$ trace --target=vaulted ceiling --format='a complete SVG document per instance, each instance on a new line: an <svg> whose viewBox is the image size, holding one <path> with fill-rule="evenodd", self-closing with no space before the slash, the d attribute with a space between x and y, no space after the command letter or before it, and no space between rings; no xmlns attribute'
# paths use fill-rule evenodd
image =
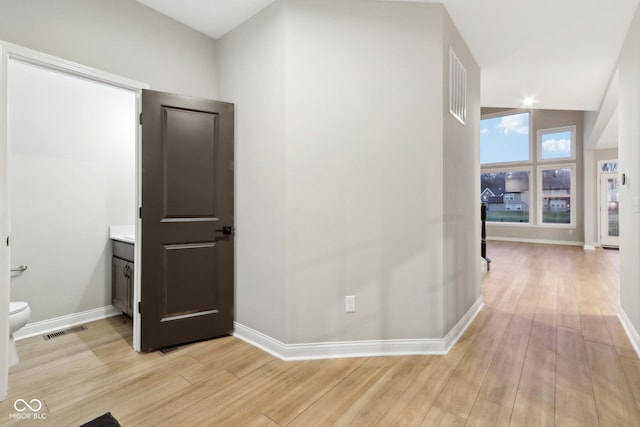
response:
<svg viewBox="0 0 640 427"><path fill-rule="evenodd" d="M483 106L502 107L521 107L523 99L528 96L536 99L533 108L584 110L598 110L615 67L618 55L639 0L441 0L481 68L481 102ZM214 38L220 37L271 4L273 0L142 0L136 0ZM416 2L429 2L424 0L412 0Z"/></svg>

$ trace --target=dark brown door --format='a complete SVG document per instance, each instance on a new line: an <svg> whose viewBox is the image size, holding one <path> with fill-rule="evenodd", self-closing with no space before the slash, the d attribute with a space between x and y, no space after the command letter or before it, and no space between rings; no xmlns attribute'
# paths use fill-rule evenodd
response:
<svg viewBox="0 0 640 427"><path fill-rule="evenodd" d="M142 141L141 145L142 179L141 306L141 349L144 351L226 335L233 331L233 226L233 140L234 108L232 104L153 91L142 90Z"/></svg>

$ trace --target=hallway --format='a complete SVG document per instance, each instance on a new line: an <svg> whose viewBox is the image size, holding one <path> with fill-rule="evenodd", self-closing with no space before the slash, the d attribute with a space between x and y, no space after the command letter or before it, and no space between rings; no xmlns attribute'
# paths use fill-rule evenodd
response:
<svg viewBox="0 0 640 427"><path fill-rule="evenodd" d="M11 369L9 398L0 404L0 426L13 423L8 418L16 398L42 400L48 425L74 426L110 411L123 426L197 426L396 426L401 425L424 426L640 426L640 363L616 316L619 251L599 250L591 252L575 247L498 242L489 242L488 254L492 259L492 270L483 281L485 307L447 356L403 356L284 362L233 337L187 345L164 355L159 352L136 354L131 348L131 324L123 316L88 324L88 330L46 341L37 336L17 343L23 362Z"/></svg>
<svg viewBox="0 0 640 427"><path fill-rule="evenodd" d="M554 425L562 426L615 425L633 426L640 423L638 404L640 400L640 363L617 317L619 274L619 251L601 249L591 252L578 247L489 242L488 256L493 259L492 270L483 283L484 309L472 327L476 333L489 337L487 347L491 353L497 345L498 350L493 357L479 393L479 401L485 400L502 405L494 408L506 420L511 407L511 425Z"/></svg>

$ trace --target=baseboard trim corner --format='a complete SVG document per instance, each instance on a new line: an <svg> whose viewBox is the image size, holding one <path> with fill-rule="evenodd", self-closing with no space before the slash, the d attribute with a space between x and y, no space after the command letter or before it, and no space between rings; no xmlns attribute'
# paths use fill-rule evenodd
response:
<svg viewBox="0 0 640 427"><path fill-rule="evenodd" d="M39 335L42 335L82 324L111 317L122 314L122 311L111 305L76 313L75 313L41 321L29 323L14 334L15 341Z"/></svg>
<svg viewBox="0 0 640 427"><path fill-rule="evenodd" d="M482 297L481 295L465 314L447 334L444 339L446 352L447 354L457 342L479 313L484 305Z"/></svg>
<svg viewBox="0 0 640 427"><path fill-rule="evenodd" d="M237 322L233 323L235 327L234 336L282 360L289 361L361 357L416 355L445 355L452 348L477 315L484 305L480 297L460 320L443 339L401 339L371 340L294 344L286 344L263 333Z"/></svg>
<svg viewBox="0 0 640 427"><path fill-rule="evenodd" d="M411 355L441 355L446 354L444 339L406 339L350 341L318 343L286 344L253 329L236 322L234 336L269 353L278 358L285 361L330 359L339 358Z"/></svg>
<svg viewBox="0 0 640 427"><path fill-rule="evenodd" d="M623 309L620 306L619 310L618 317L638 357L640 357L640 335L633 325Z"/></svg>

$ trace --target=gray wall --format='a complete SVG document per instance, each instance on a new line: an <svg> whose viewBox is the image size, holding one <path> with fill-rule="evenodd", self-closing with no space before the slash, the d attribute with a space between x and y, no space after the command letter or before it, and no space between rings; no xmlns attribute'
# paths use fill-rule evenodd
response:
<svg viewBox="0 0 640 427"><path fill-rule="evenodd" d="M449 17L445 13L444 28L443 73L444 77L443 92L443 122L444 126L443 145L444 159L443 204L444 236L443 240L445 329L449 330L469 309L481 295L479 276L477 272L480 256L480 245L476 244L480 233L480 224L479 220L480 202L477 191L480 185L479 151L480 107L480 70L467 46ZM467 118L464 126L448 113L448 81L449 47L450 45L467 70Z"/></svg>
<svg viewBox="0 0 640 427"><path fill-rule="evenodd" d="M619 61L619 166L621 171L629 171L629 185L620 188L620 225L621 229L620 244L620 301L621 307L635 330L636 337L640 329L640 264L637 259L640 252L640 208L638 199L640 194L640 35L640 7L633 18ZM640 345L636 338L635 345Z"/></svg>
<svg viewBox="0 0 640 427"><path fill-rule="evenodd" d="M413 338L442 338L453 319L470 306L468 296L445 317L443 273L444 223L444 194L444 59L448 54L445 38L446 13L442 5L359 1L291 1L281 0L219 41L220 96L236 104L238 197L237 204L238 296L236 321L292 345L296 343ZM475 252L461 255L460 265L448 273L456 278L450 289L477 297L478 258ZM470 110L479 110L478 70L456 33L446 31L468 63L472 91ZM475 219L457 236L449 228L454 247L462 247L473 232ZM477 119L472 112L469 127L462 136L473 135L464 145L474 146L478 132ZM477 167L457 181L474 195ZM356 295L357 313L344 313L345 295ZM451 206L451 224L466 222L465 216L455 218L457 206ZM465 163L473 164L474 150L462 153ZM460 133L447 129L449 139Z"/></svg>
<svg viewBox="0 0 640 427"><path fill-rule="evenodd" d="M437 337L443 336L442 303L442 205L431 200L442 200L442 150L442 31L444 10L441 6L406 3L314 0L288 2L288 46L290 67L287 77L287 219L287 278L289 339L292 343ZM344 313L345 295L355 295L357 304L357 313Z"/></svg>
<svg viewBox="0 0 640 427"><path fill-rule="evenodd" d="M211 98L217 98L217 77L214 40L132 0L0 0L0 39L88 66L150 84L152 89Z"/></svg>
<svg viewBox="0 0 640 427"><path fill-rule="evenodd" d="M236 309L235 313L237 321L283 342L287 339L286 315L285 230L286 225L285 206L286 174L285 165L285 75L285 24L283 3L276 2L219 41L219 97L235 103L236 137L235 167L236 175L235 219L236 223Z"/></svg>
<svg viewBox="0 0 640 427"><path fill-rule="evenodd" d="M576 125L575 139L576 147L576 192L574 206L576 210L576 229L566 228L557 228L535 225L537 220L537 210L530 211L532 225L527 226L509 225L496 225L487 223L487 237L492 238L520 239L529 240L552 241L564 243L568 242L582 245L584 241L584 228L583 195L584 181L583 162L584 152L583 148L584 118L584 113L580 111L554 110L530 110L532 127L531 131L532 157L534 161L521 166L532 166L531 184L532 188L531 197L537 197L537 154L537 130ZM486 115L508 110L496 108L482 108L481 115ZM559 160L558 163L571 163L572 161Z"/></svg>

